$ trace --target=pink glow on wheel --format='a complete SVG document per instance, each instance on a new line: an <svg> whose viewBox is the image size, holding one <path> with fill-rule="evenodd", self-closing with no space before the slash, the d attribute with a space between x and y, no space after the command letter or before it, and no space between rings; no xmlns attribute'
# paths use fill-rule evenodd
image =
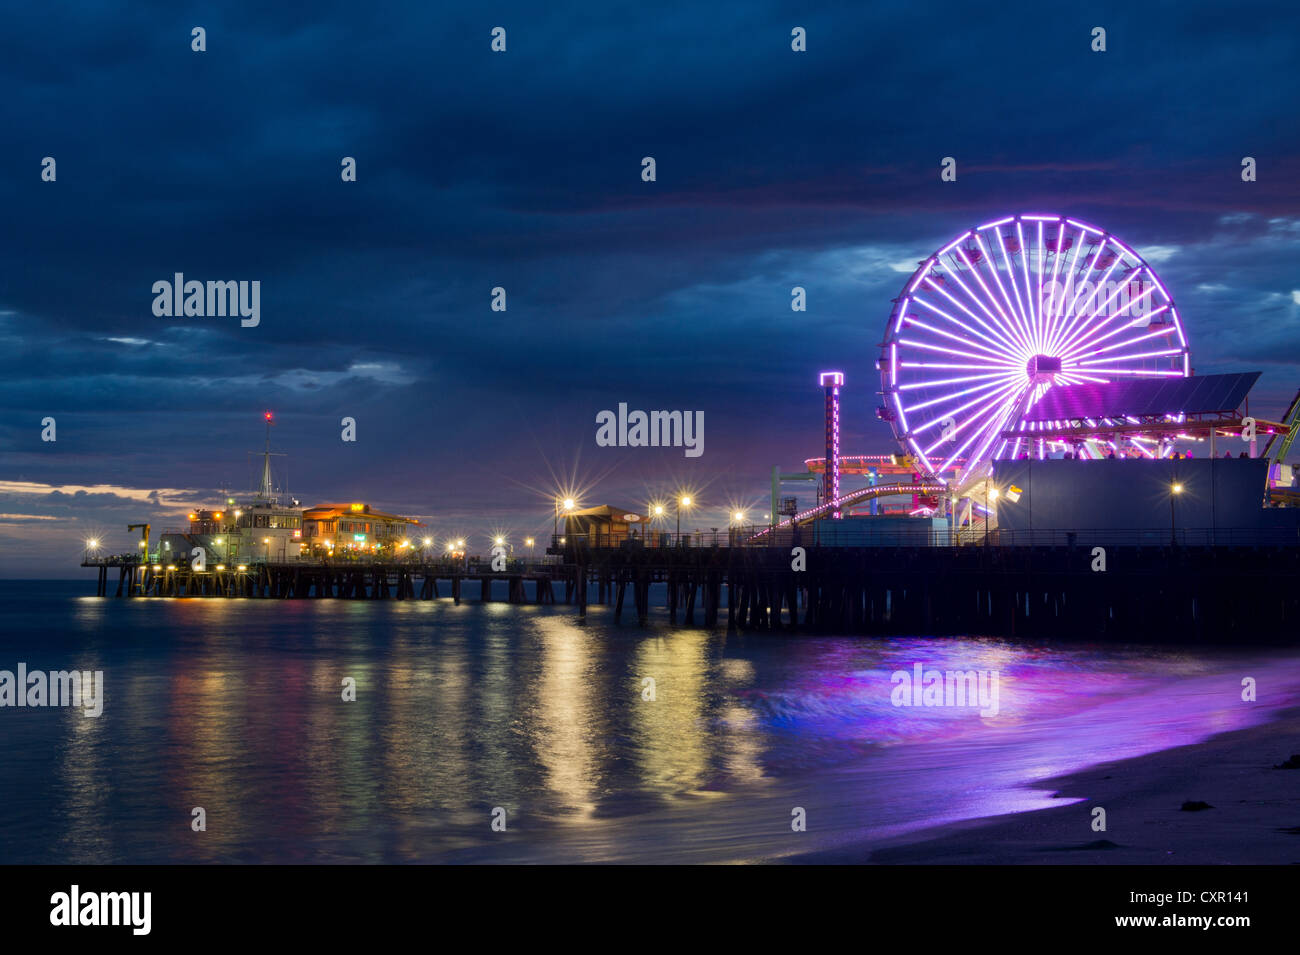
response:
<svg viewBox="0 0 1300 955"><path fill-rule="evenodd" d="M962 233L924 261L910 277L887 322L881 368L882 392L898 412L890 417L895 437L928 474L942 473L959 460L966 461L957 484L984 469L995 456L1046 453L1045 439L1003 438L1003 432L1019 430L1026 411L1052 388L1159 377L1182 377L1191 373L1188 346L1182 322L1166 287L1135 250L1097 227L1060 215L1034 214L1000 218ZM1154 452L1126 438L1146 455Z"/></svg>

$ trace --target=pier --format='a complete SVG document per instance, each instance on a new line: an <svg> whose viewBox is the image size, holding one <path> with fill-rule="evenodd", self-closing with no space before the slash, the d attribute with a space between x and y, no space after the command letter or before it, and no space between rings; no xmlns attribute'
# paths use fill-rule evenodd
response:
<svg viewBox="0 0 1300 955"><path fill-rule="evenodd" d="M88 558L82 566L98 568L98 596L280 599L419 600L493 600L493 584L502 581L509 604L569 605L581 620L592 605L608 607L615 622L644 625L651 621L653 585L671 625L714 629L877 635L984 635L1011 638L1052 638L1264 644L1292 642L1300 616L1300 547L1293 541L1233 543L1231 533L1217 528L1217 543L1172 539L1106 543L1103 564L1082 532L1040 533L1035 540L994 533L982 542L939 546L816 546L788 540L766 546L674 541L670 546L645 546L639 539L617 543L572 541L556 547L558 562L512 561L500 572L483 563L439 560L329 563L300 560L203 571L152 565L128 558ZM803 547L802 569L794 569L793 546Z"/></svg>

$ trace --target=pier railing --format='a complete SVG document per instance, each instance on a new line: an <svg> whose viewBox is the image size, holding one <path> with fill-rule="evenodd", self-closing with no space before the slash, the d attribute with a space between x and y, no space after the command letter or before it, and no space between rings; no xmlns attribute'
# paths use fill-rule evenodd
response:
<svg viewBox="0 0 1300 955"><path fill-rule="evenodd" d="M554 537L549 552L570 562L582 551L633 548L657 549L742 547L749 548L781 547L992 547L1009 548L1090 546L1300 546L1300 530L1293 528L1187 528L1165 529L1144 528L987 529L981 524L952 529L922 525L915 527L873 527L863 522L826 522L811 526L792 528L741 527L703 532L631 534L567 534Z"/></svg>
<svg viewBox="0 0 1300 955"><path fill-rule="evenodd" d="M205 572L210 573L218 569L236 572L240 568L279 567L317 567L343 570L372 567L465 574L492 570L491 556L453 558L440 555L410 554L403 556L323 556L319 554L305 554L300 556L218 559L207 559ZM82 567L116 567L134 565L162 570L190 570L189 561L174 559L169 555L130 553L111 555L85 553L82 562ZM552 555L538 555L529 557L507 557L501 574L536 574L555 570L561 566L561 557Z"/></svg>

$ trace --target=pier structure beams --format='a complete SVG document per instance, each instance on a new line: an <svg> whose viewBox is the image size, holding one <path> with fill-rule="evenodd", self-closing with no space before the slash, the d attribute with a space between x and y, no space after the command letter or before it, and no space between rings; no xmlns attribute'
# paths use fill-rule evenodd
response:
<svg viewBox="0 0 1300 955"><path fill-rule="evenodd" d="M624 622L629 588L637 625L649 623L651 585L663 583L665 613L672 625L718 627L725 615L727 633L807 630L820 633L888 635L997 635L1011 638L1140 639L1144 641L1286 643L1300 618L1300 546L1108 546L1105 572L1094 571L1090 545L1060 547L958 547L807 548L806 570L793 571L786 548L620 548L584 550L570 561L529 573L493 574L457 566L312 564L298 563L196 572L185 566L157 571L139 560L95 561L97 595L108 596L110 568L117 568L116 596L386 599L417 599L416 575L421 576L418 599L439 599L439 580L449 580L452 602L459 604L464 581L478 579L481 599L490 600L493 577L505 579L510 603L527 603L526 582L534 583L534 604L555 605L557 577L580 619L586 616L592 583L599 603L613 604L613 620Z"/></svg>

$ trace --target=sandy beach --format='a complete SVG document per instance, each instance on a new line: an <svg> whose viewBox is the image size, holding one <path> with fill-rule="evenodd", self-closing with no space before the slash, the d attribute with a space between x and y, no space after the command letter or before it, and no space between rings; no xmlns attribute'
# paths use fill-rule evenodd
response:
<svg viewBox="0 0 1300 955"><path fill-rule="evenodd" d="M788 858L786 862L902 864L1228 865L1300 864L1300 769L1274 769L1300 751L1300 709L1288 709L1276 721L1138 758L1099 765L1085 771L1042 781L1038 786L1072 802L1062 807L957 823L914 833L871 851L847 847ZM1093 808L1106 810L1106 832L1092 831ZM1208 803L1212 808L1185 812L1181 807L1190 800Z"/></svg>

